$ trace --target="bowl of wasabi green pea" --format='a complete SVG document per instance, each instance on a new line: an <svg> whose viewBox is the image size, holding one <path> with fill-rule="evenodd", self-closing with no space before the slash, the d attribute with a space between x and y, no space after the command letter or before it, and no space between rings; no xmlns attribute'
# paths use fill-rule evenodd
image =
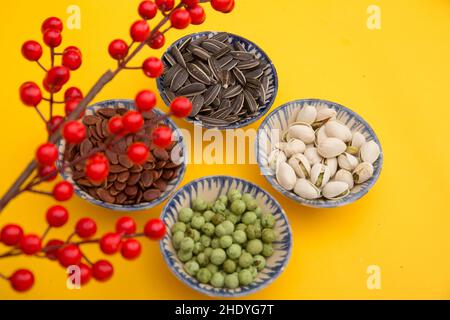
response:
<svg viewBox="0 0 450 320"><path fill-rule="evenodd" d="M164 208L161 217L167 227L168 232L160 243L161 252L170 269L180 280L193 289L210 296L232 298L252 294L268 286L283 272L291 256L292 242L292 232L286 215L278 202L267 192L249 181L229 176L210 176L195 180L182 187L173 195Z"/></svg>

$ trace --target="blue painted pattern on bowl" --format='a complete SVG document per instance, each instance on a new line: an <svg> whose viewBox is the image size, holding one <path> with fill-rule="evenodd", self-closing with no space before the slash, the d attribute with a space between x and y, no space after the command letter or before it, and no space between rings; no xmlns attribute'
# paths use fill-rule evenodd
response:
<svg viewBox="0 0 450 320"><path fill-rule="evenodd" d="M278 89L278 76L274 65L265 52L257 45L249 40L235 34L227 33L229 36L229 43L233 44L236 43L240 43L248 52L255 53L256 57L264 61L269 66L265 71L265 75L268 76L269 82L269 87L265 104L260 106L256 114L226 126L220 126L218 129L222 130L240 128L249 125L264 116L269 111L275 100ZM177 46L189 38L196 39L203 36L211 37L218 33L214 31L206 31L185 36L175 42L169 47L165 53L169 53L173 46ZM164 76L157 78L157 85L160 95L168 107L170 103L166 96L163 92L164 88L163 84ZM200 126L207 128L216 128L213 126L209 125L202 123L202 122L191 117L187 117L186 120Z"/></svg>
<svg viewBox="0 0 450 320"><path fill-rule="evenodd" d="M269 193L252 183L241 179L228 176L211 176L202 178L192 181L177 191L168 202L163 210L161 218L165 223L168 228L167 234L160 242L160 248L163 256L171 271L184 283L190 287L202 293L210 296L231 297L235 297L247 295L258 291L266 287L282 273L286 266L291 255L292 245L292 232L286 215L280 205ZM185 272L183 268L183 263L178 259L176 251L173 246L171 240L172 235L170 231L173 225L178 219L178 213L180 209L190 206L192 200L198 196L208 201L216 200L219 196L227 193L231 189L236 189L244 193L250 193L257 201L263 212L272 212L276 219L275 232L277 235L277 240L274 244L274 254L267 259L265 268L259 272L254 282L248 286L239 287L235 289L219 288L215 288L208 284L199 283L196 279Z"/></svg>
<svg viewBox="0 0 450 320"><path fill-rule="evenodd" d="M276 190L287 197L297 202L307 206L319 208L332 208L350 204L364 196L373 187L380 175L383 162L383 153L381 152L379 157L374 164L374 175L367 181L354 187L349 195L341 199L335 200L318 199L314 200L308 200L300 197L294 193L286 190L279 185L273 172L268 165L268 156L275 141L271 141L272 137L271 133L275 130L282 132L288 128L288 125L294 122L298 112L304 105L312 105L318 107L328 107L333 109L337 112L336 119L345 124L353 131L358 131L364 135L367 141L372 140L378 144L381 150L381 145L375 133L368 123L360 116L353 111L337 103L318 99L303 99L287 103L277 108L269 114L259 127L256 143L256 152L257 160L261 173Z"/></svg>
<svg viewBox="0 0 450 320"><path fill-rule="evenodd" d="M174 141L178 144L179 149L183 150L182 159L182 163L180 166L178 176L167 185L167 189L163 192L159 198L150 202L144 202L132 205L121 205L108 203L95 198L80 188L72 179L72 173L70 169L61 170L61 161L65 147L65 141L61 139L58 146L59 153L59 157L57 165L61 175L64 179L70 182L74 187L74 192L81 198L93 204L109 209L119 211L137 211L151 208L165 201L174 191L183 179L186 169L186 149L183 140L183 138L176 125L169 117L161 122L171 128L174 134L173 137ZM112 107L123 107L131 110L135 110L134 102L133 100L123 99L115 99L100 102L88 107L85 113L87 115L93 114L97 109ZM158 115L164 115L161 111L154 109L154 112Z"/></svg>

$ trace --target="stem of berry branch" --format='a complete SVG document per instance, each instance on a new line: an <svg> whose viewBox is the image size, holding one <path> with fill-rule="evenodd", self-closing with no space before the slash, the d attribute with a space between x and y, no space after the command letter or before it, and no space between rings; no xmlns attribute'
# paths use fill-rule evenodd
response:
<svg viewBox="0 0 450 320"><path fill-rule="evenodd" d="M39 60L36 61L36 62L44 72L47 72L47 69L43 66Z"/></svg>
<svg viewBox="0 0 450 320"><path fill-rule="evenodd" d="M44 115L42 113L36 105L35 109L39 116L43 121L47 126L47 120L46 120Z"/></svg>
<svg viewBox="0 0 450 320"><path fill-rule="evenodd" d="M79 118L88 105L97 95L103 88L107 84L114 79L117 74L124 69L127 65L147 44L169 20L170 13L162 18L158 24L151 31L147 39L139 44L118 66L114 71L108 70L103 74L90 90L83 100L78 105L74 111L67 117L66 121L71 121ZM21 187L26 182L37 167L37 162L33 159L15 181L0 200L0 214L11 200L21 193ZM49 143L56 143L61 137L61 129L59 129L49 137ZM179 3L172 11L183 7L183 3ZM54 62L54 50L51 50L52 66Z"/></svg>

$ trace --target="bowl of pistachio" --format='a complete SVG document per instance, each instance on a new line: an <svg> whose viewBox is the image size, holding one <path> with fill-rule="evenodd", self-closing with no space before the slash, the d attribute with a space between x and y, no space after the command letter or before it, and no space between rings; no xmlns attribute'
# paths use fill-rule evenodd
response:
<svg viewBox="0 0 450 320"><path fill-rule="evenodd" d="M283 272L291 256L292 242L292 233L286 214L276 200L268 193L253 183L237 178L226 176L212 176L198 179L189 183L176 192L166 205L161 217L169 230L160 243L161 252L171 271L183 282L190 287L206 295L222 297L237 297L257 292L270 284Z"/></svg>

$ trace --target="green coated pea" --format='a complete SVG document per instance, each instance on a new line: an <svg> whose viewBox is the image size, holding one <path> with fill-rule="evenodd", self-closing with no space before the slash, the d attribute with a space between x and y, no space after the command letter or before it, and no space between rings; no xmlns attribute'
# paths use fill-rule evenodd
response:
<svg viewBox="0 0 450 320"><path fill-rule="evenodd" d="M211 238L209 236L205 235L201 235L200 240L200 242L203 246L205 248L209 247L211 244Z"/></svg>
<svg viewBox="0 0 450 320"><path fill-rule="evenodd" d="M246 268L250 267L253 263L253 258L251 254L247 252L243 252L240 256L238 262L240 267L242 268Z"/></svg>
<svg viewBox="0 0 450 320"><path fill-rule="evenodd" d="M210 222L212 218L215 214L213 211L209 210L208 210L204 212L203 215L203 216L205 220L205 222Z"/></svg>
<svg viewBox="0 0 450 320"><path fill-rule="evenodd" d="M230 259L227 259L223 264L223 270L224 272L229 274L235 272L236 268L236 262Z"/></svg>
<svg viewBox="0 0 450 320"><path fill-rule="evenodd" d="M231 235L234 231L234 224L232 222L225 220L227 221L222 222L222 224L225 230L225 235Z"/></svg>
<svg viewBox="0 0 450 320"><path fill-rule="evenodd" d="M242 198L242 196L241 192L235 189L230 189L227 195L230 202L233 202L234 200L238 200Z"/></svg>
<svg viewBox="0 0 450 320"><path fill-rule="evenodd" d="M254 200L254 197L249 193L244 193L241 198L243 201L247 201Z"/></svg>
<svg viewBox="0 0 450 320"><path fill-rule="evenodd" d="M186 223L190 222L194 214L192 209L190 208L182 208L179 213L179 220Z"/></svg>
<svg viewBox="0 0 450 320"><path fill-rule="evenodd" d="M180 243L180 249L185 252L192 251L194 247L194 241L193 239L189 237L186 237L182 239Z"/></svg>
<svg viewBox="0 0 450 320"><path fill-rule="evenodd" d="M263 244L263 249L261 254L265 257L269 257L273 254L274 250L272 244L265 244L267 243Z"/></svg>
<svg viewBox="0 0 450 320"><path fill-rule="evenodd" d="M250 240L260 238L261 236L261 228L256 225L248 225L245 231L248 239Z"/></svg>
<svg viewBox="0 0 450 320"><path fill-rule="evenodd" d="M203 252L204 248L203 244L199 242L195 242L193 250L192 249L193 254L200 254L198 253Z"/></svg>
<svg viewBox="0 0 450 320"><path fill-rule="evenodd" d="M238 274L239 283L244 286L248 285L253 281L253 277L251 271L248 269L242 269Z"/></svg>
<svg viewBox="0 0 450 320"><path fill-rule="evenodd" d="M198 281L205 284L210 282L212 276L210 271L206 268L201 268L197 273L197 275L196 276Z"/></svg>
<svg viewBox="0 0 450 320"><path fill-rule="evenodd" d="M210 236L214 235L215 229L215 227L213 223L207 222L202 226L201 230L205 235Z"/></svg>
<svg viewBox="0 0 450 320"><path fill-rule="evenodd" d="M263 243L258 239L254 239L247 242L246 249L250 254L255 255L259 254L262 252L263 248Z"/></svg>
<svg viewBox="0 0 450 320"><path fill-rule="evenodd" d="M261 223L264 228L272 228L275 226L275 222L276 222L275 218L272 214L268 213L263 213L261 217Z"/></svg>
<svg viewBox="0 0 450 320"><path fill-rule="evenodd" d="M228 197L225 195L221 195L220 197L219 195L218 201L219 201L225 204L226 206L228 203Z"/></svg>
<svg viewBox="0 0 450 320"><path fill-rule="evenodd" d="M242 217L242 222L247 225L254 224L257 218L255 213L251 211L247 211L247 213L246 211Z"/></svg>
<svg viewBox="0 0 450 320"><path fill-rule="evenodd" d="M216 214L211 218L211 222L216 226L223 222L224 220L225 222L225 216L221 214Z"/></svg>
<svg viewBox="0 0 450 320"><path fill-rule="evenodd" d="M247 237L245 231L241 230L235 230L233 234L233 240L235 243L242 244L246 242L247 241Z"/></svg>
<svg viewBox="0 0 450 320"><path fill-rule="evenodd" d="M206 201L204 199L198 198L196 198L192 200L192 209L196 211L202 212L206 210L208 205Z"/></svg>
<svg viewBox="0 0 450 320"><path fill-rule="evenodd" d="M238 287L239 285L239 281L237 272L232 274L227 274L224 281L225 287L229 288L230 289L234 289Z"/></svg>
<svg viewBox="0 0 450 320"><path fill-rule="evenodd" d="M226 220L227 220L233 223L234 224L238 223L240 220L240 216L239 216L232 214L228 216L227 216Z"/></svg>
<svg viewBox="0 0 450 320"><path fill-rule="evenodd" d="M238 223L240 224L236 225L235 230L240 230L245 231L247 227L247 225L243 223Z"/></svg>
<svg viewBox="0 0 450 320"><path fill-rule="evenodd" d="M273 229L271 229L265 228L264 230L263 228L261 239L262 237L262 241L266 243L271 243L275 241L276 239L276 235Z"/></svg>
<svg viewBox="0 0 450 320"><path fill-rule="evenodd" d="M179 249L180 248L180 244L181 242L184 238L185 237L184 232L180 231L178 231L174 233L172 237L172 242L175 249Z"/></svg>
<svg viewBox="0 0 450 320"><path fill-rule="evenodd" d="M262 214L262 209L259 207L258 207L252 211L256 212L255 213L258 219L259 218L260 218Z"/></svg>
<svg viewBox="0 0 450 320"><path fill-rule="evenodd" d="M195 276L200 268L198 263L196 261L192 260L189 261L184 264L184 269L189 275L194 276Z"/></svg>
<svg viewBox="0 0 450 320"><path fill-rule="evenodd" d="M213 248L209 247L207 247L203 252L206 256L207 257L209 258L211 255Z"/></svg>
<svg viewBox="0 0 450 320"><path fill-rule="evenodd" d="M186 231L186 224L182 222L176 222L172 227L171 232L172 230L172 234L174 234L179 231L184 232Z"/></svg>
<svg viewBox="0 0 450 320"><path fill-rule="evenodd" d="M185 262L190 261L188 260L192 259L192 251L186 251L180 250L177 252L178 258L181 260L179 261Z"/></svg>
<svg viewBox="0 0 450 320"><path fill-rule="evenodd" d="M225 276L219 272L217 272L213 274L210 281L211 285L216 288L221 288L224 286L225 280Z"/></svg>
<svg viewBox="0 0 450 320"><path fill-rule="evenodd" d="M191 228L188 228L185 233L185 236L192 238L194 241L198 241L200 239L200 235L199 231Z"/></svg>
<svg viewBox="0 0 450 320"><path fill-rule="evenodd" d="M237 215L241 215L242 214L246 211L246 207L245 202L239 199L238 200L234 200L231 204L230 208L231 212Z"/></svg>
<svg viewBox="0 0 450 320"><path fill-rule="evenodd" d="M215 264L216 265L220 265L224 262L226 258L226 254L224 250L221 248L217 248L212 251L210 258L211 263Z"/></svg>
<svg viewBox="0 0 450 320"><path fill-rule="evenodd" d="M242 253L242 249L240 245L236 244L232 244L227 250L227 254L230 259L236 259L240 257Z"/></svg>
<svg viewBox="0 0 450 320"><path fill-rule="evenodd" d="M220 237L220 244L221 248L225 249L231 246L233 242L233 238L231 236L227 235Z"/></svg>
<svg viewBox="0 0 450 320"><path fill-rule="evenodd" d="M215 249L220 247L220 242L219 238L213 238L211 241L211 246L214 250Z"/></svg>
<svg viewBox="0 0 450 320"><path fill-rule="evenodd" d="M197 261L200 266L205 267L208 265L210 259L206 255L206 254L202 252L197 255L196 258Z"/></svg>
<svg viewBox="0 0 450 320"><path fill-rule="evenodd" d="M259 271L260 271L264 268L266 263L266 259L261 255L255 255L253 258L253 266L255 266L258 272Z"/></svg>
<svg viewBox="0 0 450 320"><path fill-rule="evenodd" d="M256 267L252 266L251 265L248 269L251 273L253 279L255 279L258 273L258 271Z"/></svg>
<svg viewBox="0 0 450 320"><path fill-rule="evenodd" d="M226 209L226 204L220 201L215 201L212 207L212 211L214 211L216 213L224 213L224 212Z"/></svg>
<svg viewBox="0 0 450 320"><path fill-rule="evenodd" d="M211 273L212 274L213 274L219 271L219 267L211 263L209 263L206 267Z"/></svg>
<svg viewBox="0 0 450 320"><path fill-rule="evenodd" d="M203 216L199 215L200 216L194 216L191 221L191 227L198 230L199 229L205 224L205 218Z"/></svg>

